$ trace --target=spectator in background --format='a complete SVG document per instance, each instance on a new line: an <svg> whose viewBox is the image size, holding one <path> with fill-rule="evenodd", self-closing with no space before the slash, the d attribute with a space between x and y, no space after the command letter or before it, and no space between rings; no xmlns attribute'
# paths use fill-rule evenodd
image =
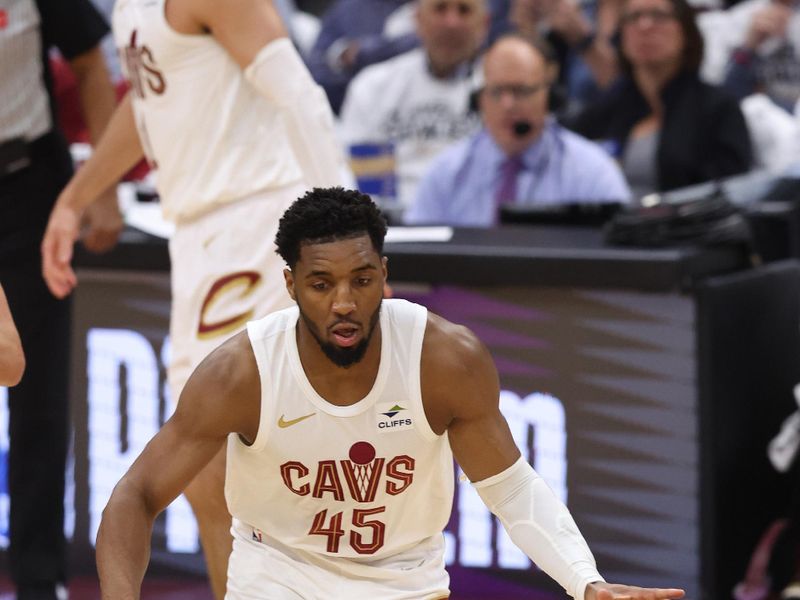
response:
<svg viewBox="0 0 800 600"><path fill-rule="evenodd" d="M724 27L706 34L715 38L711 43L725 43L728 61L724 79L724 86L740 100L758 91L766 94L774 103L792 113L800 96L800 6L790 0L747 0L726 11L725 19L718 24Z"/></svg>
<svg viewBox="0 0 800 600"><path fill-rule="evenodd" d="M751 162L751 143L742 113L735 99L717 87L701 82L698 73L703 54L703 41L691 8L685 0L626 0L622 8L620 62L624 76L606 95L581 113L572 123L574 130L592 139L603 141L609 151L619 159L636 199L651 192L669 190L747 171Z"/></svg>
<svg viewBox="0 0 800 600"><path fill-rule="evenodd" d="M458 143L436 159L422 181L416 201L404 219L410 224L442 224L485 227L496 223L499 207L504 204L539 206L566 203L620 202L628 200L630 193L618 166L601 148L558 125L548 113L547 105L549 81L544 54L527 37L509 35L499 39L487 52L483 65L485 80L478 99L484 128L474 136Z"/></svg>
<svg viewBox="0 0 800 600"><path fill-rule="evenodd" d="M578 107L598 94L599 90L605 89L614 81L618 74L617 58L611 41L618 24L619 1L614 0L582 1L576 0L510 0L505 30L519 33L535 41L542 40L552 47L559 65L559 79L558 84L561 88L562 100L558 108L565 110Z"/></svg>
<svg viewBox="0 0 800 600"><path fill-rule="evenodd" d="M800 11L794 3L777 0L747 0L727 10L705 12L698 15L698 22L704 37L706 50L701 75L706 81L722 84L740 100L753 144L754 166L781 173L800 164L800 131L797 120L797 105L800 95Z"/></svg>
<svg viewBox="0 0 800 600"><path fill-rule="evenodd" d="M449 144L467 136L478 127L478 118L468 107L474 60L487 35L489 16L485 0L419 0L417 15L417 31L423 46L365 70L357 76L350 86L341 113L341 137L348 146L367 143L393 144L400 205L407 206L413 201L419 181L434 156Z"/></svg>
<svg viewBox="0 0 800 600"><path fill-rule="evenodd" d="M64 534L64 501L67 451L70 427L68 393L70 301L53 298L41 277L39 249L52 205L72 173L71 156L54 119L55 110L47 55L56 47L76 74L83 110L93 142L99 138L115 106L114 94L99 45L109 28L88 0L18 0L0 3L0 278L26 354L27 369L19 384L9 390L9 440L8 487L10 495L9 568L18 600L55 600L63 591L67 567L67 546ZM114 193L104 193L101 201L85 215L83 242L89 249L102 250L114 244L122 225Z"/></svg>
<svg viewBox="0 0 800 600"><path fill-rule="evenodd" d="M412 49L419 44L416 34L412 31L394 37L384 30L387 18L410 0L335 0L324 13L318 37L306 59L313 78L324 88L334 112L339 113L348 86L353 77L367 66L386 60Z"/></svg>

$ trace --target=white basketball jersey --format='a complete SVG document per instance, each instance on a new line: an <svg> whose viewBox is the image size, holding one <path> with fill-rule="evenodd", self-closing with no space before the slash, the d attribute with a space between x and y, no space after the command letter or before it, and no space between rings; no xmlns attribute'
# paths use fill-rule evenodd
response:
<svg viewBox="0 0 800 600"><path fill-rule="evenodd" d="M211 35L187 35L178 33L167 23L164 11L165 0L117 0L113 15L113 30L123 69L130 84L136 122L143 148L151 166L157 169L157 185L165 218L175 222L189 220L219 205L249 196L263 190L281 187L301 181L302 171L293 156L280 113L245 80L242 69Z"/></svg>
<svg viewBox="0 0 800 600"><path fill-rule="evenodd" d="M361 401L349 406L334 406L317 394L304 373L296 342L297 307L284 310L248 325L248 331L260 372L262 391L260 423L255 442L247 447L236 434L228 439L226 498L236 525L248 524L259 541L332 564L343 574L367 577L383 571L388 559L424 547L433 548L441 558L443 550L442 533L451 512L454 482L452 454L446 435L436 435L429 426L422 405L420 386L420 357L427 316L426 308L401 300L384 300L380 314L381 354L379 370L372 390Z"/></svg>

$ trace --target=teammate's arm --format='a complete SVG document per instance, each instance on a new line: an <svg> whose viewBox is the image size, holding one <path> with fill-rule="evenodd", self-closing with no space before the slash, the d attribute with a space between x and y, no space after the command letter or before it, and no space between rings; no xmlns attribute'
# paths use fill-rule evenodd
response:
<svg viewBox="0 0 800 600"><path fill-rule="evenodd" d="M71 59L70 66L76 77L81 109L89 131L90 140L93 146L97 145L114 112L116 104L116 96L100 46L95 47ZM96 252L106 251L115 245L123 225L115 189L110 188L94 203L88 207L84 218L86 229L82 242L90 250Z"/></svg>
<svg viewBox="0 0 800 600"><path fill-rule="evenodd" d="M185 386L175 413L148 444L115 488L104 511L97 538L97 563L103 600L126 600L139 598L141 583L149 561L151 533L155 518L188 484L219 450L229 432L237 432L250 441L255 438L258 419L260 388L257 368L247 336L244 332L235 336L212 353L195 371Z"/></svg>
<svg viewBox="0 0 800 600"><path fill-rule="evenodd" d="M86 208L119 181L121 177L143 157L143 152L136 129L131 101L129 93L117 107L90 158L75 174L60 195L51 213L48 225L42 244L42 258L43 276L51 292L57 297L62 298L69 294L78 282L70 265L74 244L79 234L81 219Z"/></svg>
<svg viewBox="0 0 800 600"><path fill-rule="evenodd" d="M223 10L216 0L184 0L180 3L174 3L175 17L180 18L186 10L204 30L208 30L244 70L245 77L261 94L281 112L293 154L303 172L306 183L311 187L326 187L353 183L334 132L333 115L324 90L315 82L289 38L278 14L270 0L228 0Z"/></svg>
<svg viewBox="0 0 800 600"><path fill-rule="evenodd" d="M25 369L25 360L22 345L3 289L0 285L0 386L10 387L19 383Z"/></svg>
<svg viewBox="0 0 800 600"><path fill-rule="evenodd" d="M594 558L567 509L556 497L547 485L521 456L499 407L499 384L497 372L489 352L468 329L454 325L438 317L431 316L426 332L423 350L421 378L426 414L435 432L446 431L456 459L489 508L500 520L514 542L541 568L565 588L570 595L579 600L659 600L683 597L683 591L675 589L646 589L605 583L596 570Z"/></svg>

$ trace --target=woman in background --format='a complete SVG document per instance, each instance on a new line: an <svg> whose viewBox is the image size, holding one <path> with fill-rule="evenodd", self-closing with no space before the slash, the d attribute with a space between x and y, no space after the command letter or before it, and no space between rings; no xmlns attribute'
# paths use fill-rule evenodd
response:
<svg viewBox="0 0 800 600"><path fill-rule="evenodd" d="M635 199L656 191L664 191L707 181L747 171L751 163L751 144L744 118L736 100L720 88L701 82L698 73L703 55L703 40L690 5L684 0L625 0L621 14L619 56L622 77L602 98L590 105L569 124L578 133L602 143L620 162Z"/></svg>

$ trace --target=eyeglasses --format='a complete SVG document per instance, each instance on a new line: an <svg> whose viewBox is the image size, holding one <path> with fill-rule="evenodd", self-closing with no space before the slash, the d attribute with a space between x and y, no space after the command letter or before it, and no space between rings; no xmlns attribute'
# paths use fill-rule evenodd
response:
<svg viewBox="0 0 800 600"><path fill-rule="evenodd" d="M539 92L549 87L549 83L546 82L532 85L516 84L502 84L486 86L483 90L487 97L493 101L500 101L504 95L509 94L514 101L518 101L527 100Z"/></svg>
<svg viewBox="0 0 800 600"><path fill-rule="evenodd" d="M621 15L621 24L626 25L638 23L641 19L646 18L650 19L655 24L663 24L676 18L676 16L674 12L667 10L653 8L655 9L646 9L630 11Z"/></svg>

